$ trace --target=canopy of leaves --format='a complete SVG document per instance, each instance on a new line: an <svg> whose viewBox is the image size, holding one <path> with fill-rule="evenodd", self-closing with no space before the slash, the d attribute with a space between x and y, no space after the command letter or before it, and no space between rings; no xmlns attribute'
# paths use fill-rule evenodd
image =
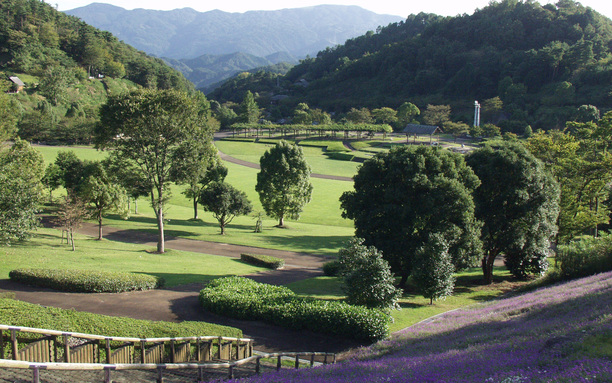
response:
<svg viewBox="0 0 612 383"><path fill-rule="evenodd" d="M347 300L349 304L361 305L373 308L387 309L394 308L399 309L398 299L402 296L402 291L394 286L395 281L388 262L383 259L382 253L372 246L368 247L363 244L364 240L360 238L354 238L344 248L339 251L339 260L344 284L343 288L347 296Z"/></svg>
<svg viewBox="0 0 612 383"><path fill-rule="evenodd" d="M236 216L247 215L252 211L252 205L245 193L224 182L214 182L202 191L199 198L199 202L206 211L210 211L219 223L221 230L221 234L225 234L225 228Z"/></svg>
<svg viewBox="0 0 612 383"><path fill-rule="evenodd" d="M467 157L467 162L481 181L481 185L473 192L476 203L476 217L483 222L482 235L484 254L483 265L486 281L490 283L492 279L492 267L495 257L504 252L506 265L515 276L522 277L532 274L542 274L547 268L546 258L553 238L557 231L556 223L559 212L559 187L544 165L519 143L505 142L497 148L487 146L474 152Z"/></svg>
<svg viewBox="0 0 612 383"><path fill-rule="evenodd" d="M39 224L36 215L38 205L42 198L42 187L41 180L44 175L44 165L42 155L24 141L18 139L10 149L0 151L0 243L4 244L27 239L31 230Z"/></svg>
<svg viewBox="0 0 612 383"><path fill-rule="evenodd" d="M257 175L256 190L259 194L260 200L267 215L279 219L279 225L284 226L283 218L299 219L300 213L311 198L313 187L310 181L311 168L306 161L301 147L282 140L278 144L266 152L260 159L261 170Z"/></svg>
<svg viewBox="0 0 612 383"><path fill-rule="evenodd" d="M474 203L471 193L480 183L461 155L431 147L396 147L387 154L382 153L364 162L354 178L354 191L345 192L340 198L343 217L355 220L356 236L364 238L366 244L378 248L394 270L405 280L413 270L415 253L427 242L432 233L439 233L447 242L453 263L458 269L473 265L480 252L479 225L474 216Z"/></svg>

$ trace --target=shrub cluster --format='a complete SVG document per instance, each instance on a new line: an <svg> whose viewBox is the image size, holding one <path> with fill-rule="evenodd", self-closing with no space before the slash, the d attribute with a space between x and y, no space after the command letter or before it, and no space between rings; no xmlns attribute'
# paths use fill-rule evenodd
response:
<svg viewBox="0 0 612 383"><path fill-rule="evenodd" d="M386 338L389 334L388 324L390 320L390 316L377 309L371 309L360 306L352 306L344 302L319 300L299 297L286 287L258 283L250 279L239 277L228 277L214 280L200 292L199 299L204 309L214 313L240 319L261 320L277 325L293 329L303 329L351 338L374 341Z"/></svg>
<svg viewBox="0 0 612 383"><path fill-rule="evenodd" d="M116 293L137 290L145 290L157 288L163 286L163 279L154 276L142 274L100 271L82 270L35 269L16 269L9 272L9 277L14 281L41 287L46 287L61 291L72 292L99 293Z"/></svg>
<svg viewBox="0 0 612 383"><path fill-rule="evenodd" d="M557 260L559 263L559 271L562 278L569 279L587 276L608 271L612 271L612 235L604 235L598 238L586 237L572 243L566 246L560 246L557 256Z"/></svg>
<svg viewBox="0 0 612 383"><path fill-rule="evenodd" d="M256 266L260 266L272 269L278 269L283 267L285 262L283 259L278 258L266 255L253 254L245 253L241 253L241 260L245 262Z"/></svg>

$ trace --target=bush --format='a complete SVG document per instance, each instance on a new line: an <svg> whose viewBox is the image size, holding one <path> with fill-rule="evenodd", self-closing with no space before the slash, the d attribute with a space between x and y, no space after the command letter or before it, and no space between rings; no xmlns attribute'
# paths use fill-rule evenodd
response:
<svg viewBox="0 0 612 383"><path fill-rule="evenodd" d="M559 263L559 271L562 278L570 279L587 276L612 270L612 235L609 234L596 238L589 237L581 239L566 246L560 246L557 256L557 260Z"/></svg>
<svg viewBox="0 0 612 383"><path fill-rule="evenodd" d="M241 253L241 260L245 262L256 266L260 266L272 269L278 269L283 267L285 262L283 259L278 258L266 255L251 254L245 253Z"/></svg>
<svg viewBox="0 0 612 383"><path fill-rule="evenodd" d="M338 276L340 272L341 265L339 261L335 260L334 261L326 262L323 266L323 271L326 276Z"/></svg>
<svg viewBox="0 0 612 383"><path fill-rule="evenodd" d="M365 247L363 238L353 238L346 246L339 251L339 262L344 284L343 289L347 296L347 302L355 305L359 305L386 310L393 308L399 309L398 301L402 294L402 290L394 287L394 278L387 261L383 259L381 252L373 246Z"/></svg>
<svg viewBox="0 0 612 383"><path fill-rule="evenodd" d="M145 290L157 288L163 286L163 279L153 276L144 274L113 272L82 270L24 269L18 269L10 271L9 276L11 280L34 286L46 287L61 291L72 292L99 293L116 293L137 290Z"/></svg>
<svg viewBox="0 0 612 383"><path fill-rule="evenodd" d="M388 324L391 318L381 311L360 306L352 306L344 302L309 299L299 297L286 287L263 284L241 277L230 277L213 280L205 289L200 291L199 299L204 309L214 313L240 319L261 320L284 327L295 329L303 329L351 338L375 341L387 337L389 333Z"/></svg>

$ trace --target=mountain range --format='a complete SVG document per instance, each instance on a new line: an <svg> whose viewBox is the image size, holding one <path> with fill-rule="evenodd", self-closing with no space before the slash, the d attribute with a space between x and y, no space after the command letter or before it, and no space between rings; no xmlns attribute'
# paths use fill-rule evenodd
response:
<svg viewBox="0 0 612 383"><path fill-rule="evenodd" d="M187 8L165 11L140 9L130 10L107 4L95 3L64 12L77 17L94 27L111 32L119 39L149 54L162 58L179 70L200 89L238 72L262 66L285 62L297 63L301 59L330 47L343 44L346 40L401 20L400 16L380 15L356 6L327 5L271 11L251 11L243 13L230 13L217 10L202 12Z"/></svg>

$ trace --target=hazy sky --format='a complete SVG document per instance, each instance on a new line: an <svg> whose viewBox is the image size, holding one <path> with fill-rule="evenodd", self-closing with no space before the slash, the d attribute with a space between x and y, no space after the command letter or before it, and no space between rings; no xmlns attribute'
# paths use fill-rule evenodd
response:
<svg viewBox="0 0 612 383"><path fill-rule="evenodd" d="M256 1L234 0L215 1L177 0L99 0L98 2L113 4L126 9L142 8L149 9L168 10L189 7L199 11L206 11L217 9L228 12L245 12L251 10L275 10L287 8L296 8L322 4L357 5L380 14L388 14L406 17L412 13L426 12L449 16L466 13L471 15L475 9L485 7L490 0L427 0L423 1L407 0L299 0L290 1L284 0L262 0ZM590 7L612 19L612 0L582 0L581 4ZM49 4L56 5L59 10L63 11L87 5L95 1L89 0L46 0ZM540 0L540 3L556 3L556 1Z"/></svg>

